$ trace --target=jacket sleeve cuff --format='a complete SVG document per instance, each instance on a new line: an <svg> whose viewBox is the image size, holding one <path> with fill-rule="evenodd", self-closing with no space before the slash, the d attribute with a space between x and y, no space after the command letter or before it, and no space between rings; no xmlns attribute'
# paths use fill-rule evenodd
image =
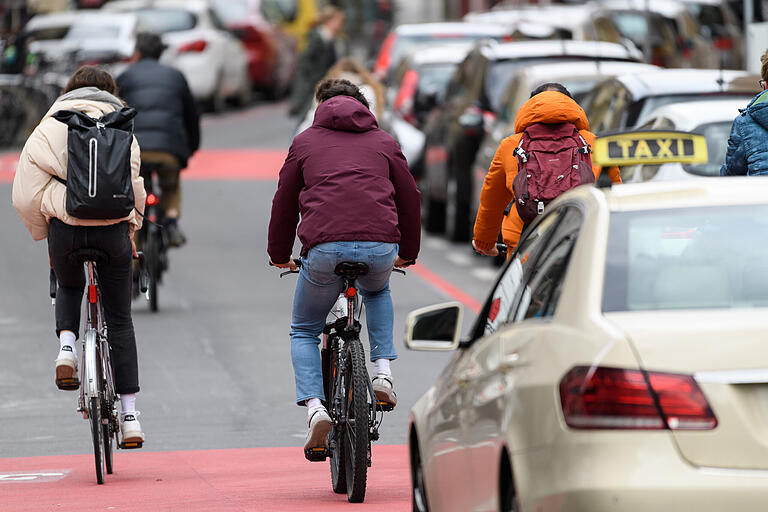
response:
<svg viewBox="0 0 768 512"><path fill-rule="evenodd" d="M474 239L475 246L479 249L483 251L488 251L492 250L495 246L497 242L487 242L476 239Z"/></svg>

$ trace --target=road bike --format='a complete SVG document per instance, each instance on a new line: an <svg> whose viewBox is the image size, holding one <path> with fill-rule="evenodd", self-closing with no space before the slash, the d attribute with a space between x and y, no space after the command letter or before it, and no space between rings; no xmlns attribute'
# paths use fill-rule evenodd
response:
<svg viewBox="0 0 768 512"><path fill-rule="evenodd" d="M72 390L80 389L77 409L90 424L94 453L97 484L103 484L105 471L108 475L113 473L113 443L119 448L129 449L142 447L142 442L119 443L119 420L110 347L107 340L107 327L104 317L97 271L98 264L108 261L108 255L101 250L86 248L73 252L70 257L83 264L85 273L87 297L84 308L85 321L81 349L82 358L79 381L76 375L67 379L57 379L59 389ZM144 254L138 253L140 290L147 293L147 279L145 269ZM54 305L56 300L57 282L54 270L50 270L50 295Z"/></svg>
<svg viewBox="0 0 768 512"><path fill-rule="evenodd" d="M383 419L383 413L392 410L393 406L389 403L377 401L366 365L365 351L360 340L362 306L360 302L356 282L359 277L367 274L369 269L367 264L360 262L341 262L335 268L335 273L344 279L344 288L323 331L323 343L321 351L323 382L326 399L324 403L332 422L332 428L328 438L328 446L309 449L304 452L307 460L321 462L329 458L332 486L335 493L346 493L349 502L358 503L364 501L367 479L367 469L372 465L371 442L379 439L379 428ZM280 273L280 277L300 271L290 270ZM392 269L396 273L406 274L402 269ZM297 267L301 267L301 260L295 260Z"/></svg>
<svg viewBox="0 0 768 512"><path fill-rule="evenodd" d="M137 246L145 254L148 279L148 294L150 310L154 312L158 312L158 288L162 281L162 275L168 268L168 258L167 254L169 245L163 225L165 218L165 213L162 207L159 194L160 187L155 183L157 177L156 168L145 163L142 167L142 175L144 179L147 192L147 198L145 203L144 222L141 230L137 233L136 240ZM133 294L139 295L136 289Z"/></svg>

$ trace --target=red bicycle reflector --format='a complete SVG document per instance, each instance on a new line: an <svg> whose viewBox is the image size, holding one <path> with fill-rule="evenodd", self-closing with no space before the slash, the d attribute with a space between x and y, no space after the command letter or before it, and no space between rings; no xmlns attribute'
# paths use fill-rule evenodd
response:
<svg viewBox="0 0 768 512"><path fill-rule="evenodd" d="M350 298L352 298L356 296L357 292L357 290L353 287L349 287L345 292L345 297Z"/></svg>
<svg viewBox="0 0 768 512"><path fill-rule="evenodd" d="M577 429L706 430L716 428L717 421L705 397L692 376L658 372L647 372L617 368L577 366L570 370L560 382L560 398L565 421L569 427Z"/></svg>
<svg viewBox="0 0 768 512"><path fill-rule="evenodd" d="M147 195L146 201L146 205L149 206L153 206L159 203L159 199L158 198L155 194L151 193Z"/></svg>
<svg viewBox="0 0 768 512"><path fill-rule="evenodd" d="M89 285L88 288L88 299L90 304L94 304L97 302L98 294L97 288L96 285Z"/></svg>

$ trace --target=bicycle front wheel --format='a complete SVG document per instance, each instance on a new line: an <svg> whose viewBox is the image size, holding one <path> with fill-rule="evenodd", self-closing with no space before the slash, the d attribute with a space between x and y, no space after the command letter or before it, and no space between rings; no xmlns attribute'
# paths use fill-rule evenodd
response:
<svg viewBox="0 0 768 512"><path fill-rule="evenodd" d="M345 381L346 401L344 439L344 451L348 502L358 503L364 500L366 489L368 458L370 450L369 425L370 411L370 405L368 401L368 385L364 351L360 340L352 340L347 343L345 367Z"/></svg>
<svg viewBox="0 0 768 512"><path fill-rule="evenodd" d="M101 400L99 397L92 397L89 401L88 411L92 436L96 470L97 484L104 484L104 467L105 469L104 452L102 449L103 429L102 419Z"/></svg>

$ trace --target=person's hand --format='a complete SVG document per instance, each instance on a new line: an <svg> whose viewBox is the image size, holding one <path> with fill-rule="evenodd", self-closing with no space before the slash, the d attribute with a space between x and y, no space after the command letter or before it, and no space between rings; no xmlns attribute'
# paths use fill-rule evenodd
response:
<svg viewBox="0 0 768 512"><path fill-rule="evenodd" d="M136 245L135 240L135 232L131 231L129 236L130 238L132 249L133 258L138 260L138 254Z"/></svg>
<svg viewBox="0 0 768 512"><path fill-rule="evenodd" d="M478 247L475 242L475 240L472 240L472 246L475 251L479 254L486 256L494 257L498 256L499 252L495 245L489 250L483 250L479 248Z"/></svg>
<svg viewBox="0 0 768 512"><path fill-rule="evenodd" d="M394 267L399 268L403 268L411 265L416 262L413 260L407 260L402 258L398 255L394 263Z"/></svg>
<svg viewBox="0 0 768 512"><path fill-rule="evenodd" d="M270 257L270 265L271 265L278 268L285 269L296 270L297 266L293 258L291 257L288 262L284 263L274 263Z"/></svg>

